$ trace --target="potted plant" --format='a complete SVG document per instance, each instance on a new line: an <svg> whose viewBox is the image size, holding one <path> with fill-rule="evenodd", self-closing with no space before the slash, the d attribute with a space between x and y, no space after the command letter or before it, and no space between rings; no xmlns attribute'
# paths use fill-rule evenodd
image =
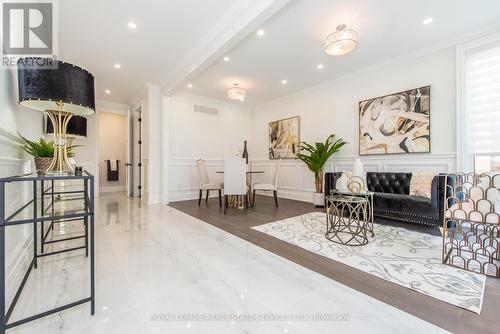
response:
<svg viewBox="0 0 500 334"><path fill-rule="evenodd" d="M24 151L34 157L35 165L36 172L45 173L48 168L49 168L54 156L54 145L53 141L46 141L43 137L37 142L32 141L23 136L18 132ZM75 146L68 146L67 151L68 157L72 157L74 155L72 151Z"/></svg>
<svg viewBox="0 0 500 334"><path fill-rule="evenodd" d="M315 178L315 185L316 191L313 195L313 203L317 206L323 206L324 204L323 184L324 166L327 161L332 155L340 150L347 143L340 138L336 140L336 136L333 134L328 137L324 143L316 143L314 146L303 141L299 146L300 150L307 151L304 153L297 153L296 156L303 161L314 174Z"/></svg>

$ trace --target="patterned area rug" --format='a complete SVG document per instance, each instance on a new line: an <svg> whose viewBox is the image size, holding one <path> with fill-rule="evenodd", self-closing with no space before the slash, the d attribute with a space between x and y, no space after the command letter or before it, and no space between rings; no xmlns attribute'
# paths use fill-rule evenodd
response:
<svg viewBox="0 0 500 334"><path fill-rule="evenodd" d="M442 237L407 230L403 228L374 224L375 238L369 238L369 243L364 246L346 246L334 243L325 239L326 223L325 213L315 212L254 227L252 228L256 230L321 255L394 283L479 314L482 306L486 276L458 269L442 264L441 259Z"/></svg>

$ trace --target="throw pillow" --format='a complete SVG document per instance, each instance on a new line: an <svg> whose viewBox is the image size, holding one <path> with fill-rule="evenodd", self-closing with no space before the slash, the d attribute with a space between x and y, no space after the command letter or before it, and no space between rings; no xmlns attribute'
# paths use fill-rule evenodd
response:
<svg viewBox="0 0 500 334"><path fill-rule="evenodd" d="M432 194L432 182L433 178L438 174L434 173L413 173L410 182L410 195L423 197L431 199Z"/></svg>

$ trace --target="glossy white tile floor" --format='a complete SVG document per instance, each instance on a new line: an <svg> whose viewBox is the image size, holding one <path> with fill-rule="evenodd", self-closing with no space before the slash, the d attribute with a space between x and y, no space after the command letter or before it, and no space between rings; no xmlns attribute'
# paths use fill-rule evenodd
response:
<svg viewBox="0 0 500 334"><path fill-rule="evenodd" d="M139 206L137 200L130 200L121 194L107 194L97 201L96 238L96 315L90 317L88 304L9 330L11 334L31 333L218 333L369 333L442 333L441 329L309 270L167 206ZM88 261L80 253L45 259L32 275L16 311L14 319L48 307L65 303L88 294ZM345 315L342 321L196 321L169 321L152 319L168 314L193 316L225 314L258 316L332 314Z"/></svg>

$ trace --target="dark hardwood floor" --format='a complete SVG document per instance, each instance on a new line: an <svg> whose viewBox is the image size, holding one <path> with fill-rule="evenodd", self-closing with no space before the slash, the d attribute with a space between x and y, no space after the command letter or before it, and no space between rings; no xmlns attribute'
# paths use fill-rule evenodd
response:
<svg viewBox="0 0 500 334"><path fill-rule="evenodd" d="M334 280L447 330L456 333L500 333L500 279L487 278L483 307L480 315L435 299L368 274L356 269L254 230L251 227L319 210L314 208L312 204L298 201L279 199L279 207L276 208L272 197L256 196L256 206L247 210L228 209L226 216L219 207L218 199L212 198L198 206L196 200L171 203L171 206L190 215L202 220L311 270L315 271ZM422 231L422 227L411 225L404 225L411 228ZM439 233L436 229L430 230L425 231L435 234Z"/></svg>

